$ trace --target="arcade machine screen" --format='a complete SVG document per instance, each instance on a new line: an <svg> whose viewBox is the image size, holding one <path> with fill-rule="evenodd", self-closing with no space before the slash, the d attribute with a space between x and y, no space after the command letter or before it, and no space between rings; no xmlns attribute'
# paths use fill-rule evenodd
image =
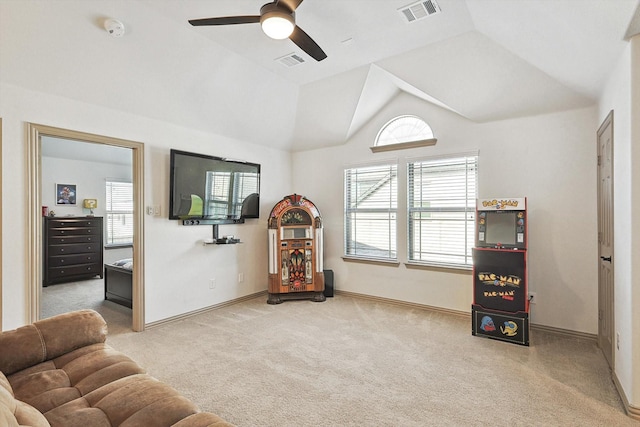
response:
<svg viewBox="0 0 640 427"><path fill-rule="evenodd" d="M487 224L485 234L486 244L491 245L501 244L507 246L516 246L516 211L505 211L503 212L492 212L487 215Z"/></svg>

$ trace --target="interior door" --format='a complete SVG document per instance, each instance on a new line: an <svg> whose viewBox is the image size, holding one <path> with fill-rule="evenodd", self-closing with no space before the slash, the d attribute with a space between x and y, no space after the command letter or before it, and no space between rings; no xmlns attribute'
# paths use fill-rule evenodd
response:
<svg viewBox="0 0 640 427"><path fill-rule="evenodd" d="M598 302L598 342L609 365L613 369L614 335L614 290L613 227L614 221L613 210L613 111L611 111L597 132L598 152L598 235L599 245L598 250L599 254L598 265L598 289L599 293Z"/></svg>

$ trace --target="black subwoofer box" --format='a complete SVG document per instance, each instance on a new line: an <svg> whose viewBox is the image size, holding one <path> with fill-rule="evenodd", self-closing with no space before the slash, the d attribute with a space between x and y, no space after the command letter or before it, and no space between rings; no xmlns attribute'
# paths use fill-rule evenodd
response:
<svg viewBox="0 0 640 427"><path fill-rule="evenodd" d="M325 285L324 292L323 292L325 297L333 297L334 295L334 274L332 270L323 270L324 276L324 287Z"/></svg>

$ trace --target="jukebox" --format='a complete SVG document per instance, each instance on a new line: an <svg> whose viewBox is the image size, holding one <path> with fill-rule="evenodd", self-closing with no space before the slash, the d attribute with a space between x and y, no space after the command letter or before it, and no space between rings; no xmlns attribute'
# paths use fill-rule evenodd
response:
<svg viewBox="0 0 640 427"><path fill-rule="evenodd" d="M299 195L294 194L285 197L273 207L269 216L268 223L269 270L268 297L268 304L278 304L287 299L310 299L316 302L325 301L324 291L322 221L319 211L311 201Z"/></svg>

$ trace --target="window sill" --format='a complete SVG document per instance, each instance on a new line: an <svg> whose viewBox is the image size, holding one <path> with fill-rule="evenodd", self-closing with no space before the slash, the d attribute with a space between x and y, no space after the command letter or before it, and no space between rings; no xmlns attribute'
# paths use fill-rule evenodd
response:
<svg viewBox="0 0 640 427"><path fill-rule="evenodd" d="M374 153L390 151L423 147L436 145L437 141L436 137L431 139L415 141L400 143L377 146L370 147L370 150Z"/></svg>
<svg viewBox="0 0 640 427"><path fill-rule="evenodd" d="M128 243L124 244L110 244L104 245L104 248L107 249L114 249L129 248L133 248L133 244L131 243Z"/></svg>
<svg viewBox="0 0 640 427"><path fill-rule="evenodd" d="M430 270L446 272L450 273L467 274L472 274L473 267L471 266L448 265L442 264L435 264L412 262L403 263L407 269L415 269Z"/></svg>
<svg viewBox="0 0 640 427"><path fill-rule="evenodd" d="M342 258L344 262L349 262L369 264L379 265L383 266L398 267L400 264L400 262L393 260L388 260L368 258L364 258L349 256L343 256Z"/></svg>

